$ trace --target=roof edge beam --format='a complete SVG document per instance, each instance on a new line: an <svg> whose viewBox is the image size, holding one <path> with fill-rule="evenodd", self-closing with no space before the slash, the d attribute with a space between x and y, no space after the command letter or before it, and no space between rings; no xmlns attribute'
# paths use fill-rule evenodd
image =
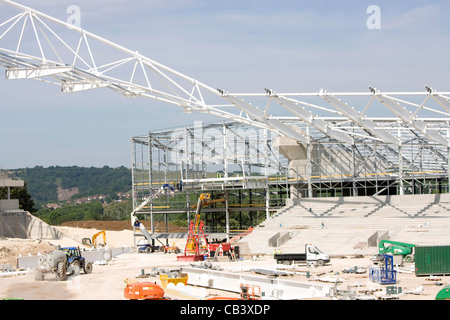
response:
<svg viewBox="0 0 450 320"><path fill-rule="evenodd" d="M5 72L5 78L9 80L32 79L61 74L71 72L73 71L73 67L69 66L59 66L57 67L52 67L30 68L8 68Z"/></svg>

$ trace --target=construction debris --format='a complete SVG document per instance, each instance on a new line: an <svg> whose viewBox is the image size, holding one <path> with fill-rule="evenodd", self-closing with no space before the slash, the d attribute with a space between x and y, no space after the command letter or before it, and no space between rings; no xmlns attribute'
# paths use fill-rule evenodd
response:
<svg viewBox="0 0 450 320"><path fill-rule="evenodd" d="M424 293L424 287L422 286L417 286L415 287L410 290L406 290L402 293L406 294L419 295L425 294Z"/></svg>
<svg viewBox="0 0 450 320"><path fill-rule="evenodd" d="M283 271L281 271L266 269L262 269L258 268L260 269L251 269L248 271L253 272L259 274L267 275L272 277L287 276L291 276L294 274Z"/></svg>
<svg viewBox="0 0 450 320"><path fill-rule="evenodd" d="M16 270L10 265L12 264L1 264L0 267L1 272L13 272Z"/></svg>
<svg viewBox="0 0 450 320"><path fill-rule="evenodd" d="M320 282L335 283L340 283L344 282L344 279L340 278L334 277L327 275L328 276L320 277L314 277L313 280L320 281Z"/></svg>
<svg viewBox="0 0 450 320"><path fill-rule="evenodd" d="M223 268L219 265L214 265L209 261L205 261L207 262L202 262L197 264L193 263L188 264L191 266L191 267L204 269L219 270L223 270Z"/></svg>
<svg viewBox="0 0 450 320"><path fill-rule="evenodd" d="M180 268L169 268L171 269L163 268L152 268L150 273L145 273L145 269L141 269L141 273L140 274L136 276L136 278L140 278L157 277L163 274L174 276L178 275L180 272Z"/></svg>
<svg viewBox="0 0 450 320"><path fill-rule="evenodd" d="M276 264L271 255L261 256L260 260L254 261L247 255L242 259L219 262L206 260L191 263L175 261L176 257L163 254L146 255L138 255L131 247L124 251L104 250L85 251L87 255L91 255L97 259L95 264L105 266L94 270L92 274L80 276L77 281L70 280L67 286L81 285L84 290L71 290L69 299L78 298L78 292L84 291L82 299L89 299L89 295L101 296L107 299L124 299L123 282L118 292L108 289L101 284L108 283L111 274L124 272L123 280L130 276L130 267L135 269L134 282L153 283L164 289L164 298L177 299L240 299L239 285L252 278L252 285L258 283L261 289L261 299L303 299L307 298L348 300L427 299L435 296L440 284L445 283L446 277L438 276L416 278L411 266L396 267L402 287L410 288L400 293L388 293L385 286L370 282L368 272L371 261L369 257L359 256L346 256L342 258L335 257L329 266L288 265ZM42 282L35 283L40 289L19 290L21 283L32 276L29 269L15 268L14 264L3 260L0 266L2 270L0 292L5 297L18 296L28 299L41 299L38 290L46 292L46 297L52 297ZM24 255L18 259L23 266L26 260L37 257ZM109 245L114 245L115 236L111 236ZM178 239L177 246L186 241L182 239ZM108 260L104 259L104 253L110 254ZM232 292L227 286L233 284L234 288ZM239 280L229 280L236 277L243 277ZM86 235L92 235L91 229ZM7 281L11 281L11 285L7 285ZM51 280L48 284L56 283ZM17 286L18 290L11 289Z"/></svg>
<svg viewBox="0 0 450 320"><path fill-rule="evenodd" d="M367 272L366 268L356 266L352 268L346 267L341 271L344 273L350 273L359 274L363 274Z"/></svg>

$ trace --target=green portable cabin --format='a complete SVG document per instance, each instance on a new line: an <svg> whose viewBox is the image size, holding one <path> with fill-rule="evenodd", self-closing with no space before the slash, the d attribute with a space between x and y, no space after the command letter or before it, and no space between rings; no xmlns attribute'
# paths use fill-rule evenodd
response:
<svg viewBox="0 0 450 320"><path fill-rule="evenodd" d="M443 275L450 274L450 246L416 246L415 251L415 275Z"/></svg>

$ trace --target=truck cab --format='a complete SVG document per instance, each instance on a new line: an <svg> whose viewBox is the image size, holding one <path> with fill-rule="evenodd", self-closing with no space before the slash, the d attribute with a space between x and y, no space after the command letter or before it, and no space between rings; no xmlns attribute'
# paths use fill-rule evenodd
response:
<svg viewBox="0 0 450 320"><path fill-rule="evenodd" d="M320 249L313 245L309 244L305 245L306 259L308 261L315 262L319 265L322 265L326 263L330 262L330 258L328 254L323 253Z"/></svg>

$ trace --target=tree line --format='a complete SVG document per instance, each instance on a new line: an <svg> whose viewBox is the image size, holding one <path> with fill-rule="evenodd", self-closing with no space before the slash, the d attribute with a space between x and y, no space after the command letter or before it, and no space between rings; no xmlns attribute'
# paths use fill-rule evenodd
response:
<svg viewBox="0 0 450 320"><path fill-rule="evenodd" d="M75 199L94 195L107 194L107 195L120 192L126 192L131 190L131 170L123 166L116 168L105 166L101 168L93 167L83 167L73 166L69 167L53 166L45 168L41 166L36 166L32 168L9 170L15 175L26 182L30 194L37 205L41 205L51 202L58 202L57 188L60 187L66 189L78 187L79 193L72 197Z"/></svg>
<svg viewBox="0 0 450 320"><path fill-rule="evenodd" d="M132 210L132 205L131 200L118 203L111 204L107 206L103 206L100 202L93 202L77 205L72 205L54 209L44 208L37 211L34 215L51 225L59 225L65 222L74 221L79 221L94 220L103 221L126 220L130 219L130 214Z"/></svg>

